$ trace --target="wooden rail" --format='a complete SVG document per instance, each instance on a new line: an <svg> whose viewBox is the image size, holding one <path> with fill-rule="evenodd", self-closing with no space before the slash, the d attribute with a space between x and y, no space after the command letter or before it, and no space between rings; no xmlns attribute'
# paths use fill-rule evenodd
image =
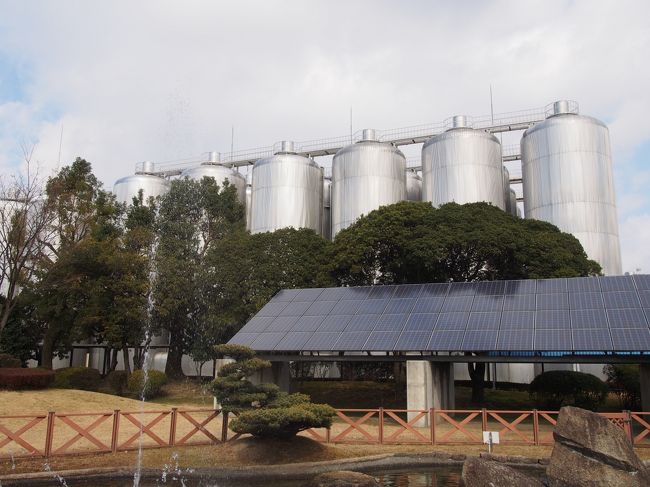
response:
<svg viewBox="0 0 650 487"><path fill-rule="evenodd" d="M168 410L148 411L120 411L89 413L65 413L50 412L46 414L28 415L0 416L0 458L41 457L87 453L117 452L145 448L219 444L235 440L243 436L229 429L229 414L215 409L172 409ZM338 409L331 428L309 429L302 432L317 441L325 443L400 444L482 444L483 431L499 431L501 444L522 445L547 445L553 443L553 432L559 412L536 410L438 410L378 409ZM623 411L615 413L599 413L624 431L635 447L650 447L650 413Z"/></svg>

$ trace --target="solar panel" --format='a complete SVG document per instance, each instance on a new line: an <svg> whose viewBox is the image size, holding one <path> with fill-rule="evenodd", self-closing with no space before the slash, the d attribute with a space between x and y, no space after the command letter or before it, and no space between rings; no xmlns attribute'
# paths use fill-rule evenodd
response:
<svg viewBox="0 0 650 487"><path fill-rule="evenodd" d="M369 300L362 301L360 305L357 310L357 314L379 314L383 313L385 308L389 301L388 299L367 299Z"/></svg>
<svg viewBox="0 0 650 487"><path fill-rule="evenodd" d="M378 320L375 326L374 331L396 331L398 332L402 330L409 316L407 313L402 313L400 314L384 314L378 318Z"/></svg>
<svg viewBox="0 0 650 487"><path fill-rule="evenodd" d="M275 318L274 317L254 316L240 331L240 333L256 332L260 332L267 328Z"/></svg>
<svg viewBox="0 0 650 487"><path fill-rule="evenodd" d="M411 313L406 324L405 330L412 332L419 331L426 331L431 332L434 328L439 315L438 313Z"/></svg>
<svg viewBox="0 0 650 487"><path fill-rule="evenodd" d="M506 311L530 311L535 310L536 304L536 294L520 294L518 295L506 295L504 299L503 310Z"/></svg>
<svg viewBox="0 0 650 487"><path fill-rule="evenodd" d="M623 351L626 350L632 351L639 350L650 350L650 330L647 328L624 328L618 329L612 335L614 349Z"/></svg>
<svg viewBox="0 0 650 487"><path fill-rule="evenodd" d="M602 292L625 291L635 291L634 283L629 276L606 276L598 278L600 282Z"/></svg>
<svg viewBox="0 0 650 487"><path fill-rule="evenodd" d="M369 337L362 350L375 351L384 351L393 350L394 347L399 337L400 333L398 332L372 332Z"/></svg>
<svg viewBox="0 0 650 487"><path fill-rule="evenodd" d="M378 319L378 315L364 314L366 315L355 315L351 317L345 329L346 332L372 331L376 324Z"/></svg>
<svg viewBox="0 0 650 487"><path fill-rule="evenodd" d="M269 317L274 317L278 316L283 309L289 304L289 302L275 301L270 301L255 315L260 317L264 316Z"/></svg>
<svg viewBox="0 0 650 487"><path fill-rule="evenodd" d="M537 330L570 329L571 325L571 320L569 310L543 310L535 312L535 326Z"/></svg>
<svg viewBox="0 0 650 487"><path fill-rule="evenodd" d="M650 307L650 290L642 290L638 292L640 298L641 304L644 308L646 308Z"/></svg>
<svg viewBox="0 0 650 487"><path fill-rule="evenodd" d="M274 319L264 331L265 332L284 332L290 330L300 317L298 316L279 316Z"/></svg>
<svg viewBox="0 0 650 487"><path fill-rule="evenodd" d="M350 287L344 288L345 292L340 299L343 300L362 300L367 298L372 290L372 286L364 286L360 287Z"/></svg>
<svg viewBox="0 0 650 487"><path fill-rule="evenodd" d="M333 307L336 305L337 301L314 301L307 309L304 314L304 315L308 316L312 316L325 315L329 314Z"/></svg>
<svg viewBox="0 0 650 487"><path fill-rule="evenodd" d="M548 310L567 309L569 308L568 299L567 293L556 293L554 294L537 294L536 305L536 310Z"/></svg>
<svg viewBox="0 0 650 487"><path fill-rule="evenodd" d="M537 286L537 281L533 280L519 280L515 281L506 281L505 290L505 295L535 294Z"/></svg>
<svg viewBox="0 0 650 487"><path fill-rule="evenodd" d="M298 331L312 332L317 330L321 324L326 318L325 316L302 316L292 326L291 330Z"/></svg>
<svg viewBox="0 0 650 487"><path fill-rule="evenodd" d="M318 332L314 333L304 346L304 350L317 351L323 351L336 350L334 347L338 339L341 334L340 332Z"/></svg>
<svg viewBox="0 0 650 487"><path fill-rule="evenodd" d="M420 292L419 297L426 297L443 296L447 295L450 284L448 283L430 283L428 284L424 284Z"/></svg>
<svg viewBox="0 0 650 487"><path fill-rule="evenodd" d="M371 287L370 293L367 299L391 298L394 293L397 287L393 285L377 285Z"/></svg>
<svg viewBox="0 0 650 487"><path fill-rule="evenodd" d="M603 296L605 307L609 309L624 308L635 308L641 307L637 293L630 291L624 291L620 292L604 292Z"/></svg>
<svg viewBox="0 0 650 487"><path fill-rule="evenodd" d="M285 333L283 332L279 332L269 333L265 332L265 333L258 334L254 341L250 345L250 347L256 350L271 351L280 341L284 337Z"/></svg>
<svg viewBox="0 0 650 487"><path fill-rule="evenodd" d="M430 313L439 312L444 302L445 297L421 297L417 299L417 300L412 310L410 310L414 313Z"/></svg>
<svg viewBox="0 0 650 487"><path fill-rule="evenodd" d="M578 278L567 279L567 287L569 292L600 292L600 285L598 280L593 278L585 277Z"/></svg>
<svg viewBox="0 0 650 487"><path fill-rule="evenodd" d="M634 281L638 290L650 290L650 275L634 275L633 278Z"/></svg>
<svg viewBox="0 0 650 487"><path fill-rule="evenodd" d="M362 331L363 332L346 332L342 333L335 345L335 350L361 351L364 345L369 337L370 333Z"/></svg>
<svg viewBox="0 0 650 487"><path fill-rule="evenodd" d="M577 330L573 330L573 338L575 350L594 351L607 351L613 349L610 333L608 329L579 329Z"/></svg>
<svg viewBox="0 0 650 487"><path fill-rule="evenodd" d="M416 302L416 299L410 298L399 298L397 299L391 299L388 303L387 307L385 308L384 313L409 313L412 309Z"/></svg>
<svg viewBox="0 0 650 487"><path fill-rule="evenodd" d="M502 313L500 329L504 330L521 329L528 328L533 328L535 321L535 312L529 311L505 311Z"/></svg>
<svg viewBox="0 0 650 487"><path fill-rule="evenodd" d="M409 284L405 285L398 286L394 293L393 298L417 298L421 291L424 286L423 284Z"/></svg>
<svg viewBox="0 0 650 487"><path fill-rule="evenodd" d="M491 295L476 295L473 301L471 311L498 311L500 312L503 308L503 303L504 299L502 295L497 296Z"/></svg>
<svg viewBox="0 0 650 487"><path fill-rule="evenodd" d="M274 350L281 351L301 351L306 343L312 335L312 333L306 332L293 332L285 335L275 347Z"/></svg>
<svg viewBox="0 0 650 487"><path fill-rule="evenodd" d="M297 296L300 291L299 289L285 289L280 291L273 297L271 301L276 301L285 302L292 301L295 296Z"/></svg>
<svg viewBox="0 0 650 487"><path fill-rule="evenodd" d="M505 281L482 281L476 283L476 295L503 295L505 288Z"/></svg>
<svg viewBox="0 0 650 487"><path fill-rule="evenodd" d="M571 310L571 325L573 329L598 328L603 329L607 329L608 325L607 317L604 310L598 309L589 309L587 310Z"/></svg>
<svg viewBox="0 0 650 487"><path fill-rule="evenodd" d="M296 296L293 300L294 302L301 301L308 301L312 302L316 300L321 294L323 290L322 288L313 288L309 289L302 289Z"/></svg>
<svg viewBox="0 0 650 487"><path fill-rule="evenodd" d="M591 292L580 292L576 293L569 293L569 305L571 309L586 309L603 308L604 306L602 295L601 293Z"/></svg>
<svg viewBox="0 0 650 487"><path fill-rule="evenodd" d="M448 291L448 296L474 296L476 288L476 283L472 282L452 282Z"/></svg>
<svg viewBox="0 0 650 487"><path fill-rule="evenodd" d="M472 306L473 296L466 295L456 296L451 296L451 295L446 298L444 303L441 309L442 312L455 312L470 311Z"/></svg>
<svg viewBox="0 0 650 487"><path fill-rule="evenodd" d="M279 316L302 316L312 303L310 302L298 302L292 301L291 303L287 304L287 306L283 308L279 314Z"/></svg>
<svg viewBox="0 0 650 487"><path fill-rule="evenodd" d="M623 309L611 309L607 310L607 314L609 321L610 328L639 328L648 327L645 316L642 309L636 308L625 308Z"/></svg>
<svg viewBox="0 0 650 487"><path fill-rule="evenodd" d="M567 291L567 281L564 277L559 279L541 279L537 281L537 294L544 294L563 293Z"/></svg>
<svg viewBox="0 0 650 487"><path fill-rule="evenodd" d="M461 350L462 342L464 335L464 331L439 331L435 330L432 334L429 342L425 350L436 351L452 351Z"/></svg>
<svg viewBox="0 0 650 487"><path fill-rule="evenodd" d="M534 334L532 329L525 330L510 330L499 333L496 349L500 350L533 350L533 342Z"/></svg>
<svg viewBox="0 0 650 487"><path fill-rule="evenodd" d="M501 320L501 312L472 312L470 314L467 327L468 331L473 330L496 330L499 328Z"/></svg>
<svg viewBox="0 0 650 487"><path fill-rule="evenodd" d="M346 328L347 324L353 315L332 315L325 317L317 330L319 332L341 332Z"/></svg>
<svg viewBox="0 0 650 487"><path fill-rule="evenodd" d="M338 287L333 288L325 288L319 297L320 300L331 301L337 301L344 298L348 288Z"/></svg>
<svg viewBox="0 0 650 487"><path fill-rule="evenodd" d="M478 351L493 350L496 344L496 334L491 332L479 331L467 331L464 336L462 344L462 350Z"/></svg>
<svg viewBox="0 0 650 487"><path fill-rule="evenodd" d="M542 330L536 329L534 337L534 349L537 350L560 351L570 351L574 349L572 339L572 335L571 331L567 329L547 330Z"/></svg>
<svg viewBox="0 0 650 487"><path fill-rule="evenodd" d="M452 313L440 313L436 326L435 330L465 330L468 319L469 313L454 312Z"/></svg>
<svg viewBox="0 0 650 487"><path fill-rule="evenodd" d="M253 342L259 335L258 333L248 333L239 331L228 343L238 345L246 346L250 346Z"/></svg>
<svg viewBox="0 0 650 487"><path fill-rule="evenodd" d="M412 331L403 331L399 337L394 347L394 350L403 351L425 350L429 342L432 332Z"/></svg>
<svg viewBox="0 0 650 487"><path fill-rule="evenodd" d="M354 300L341 300L335 305L330 313L332 315L352 315L356 313L362 301Z"/></svg>

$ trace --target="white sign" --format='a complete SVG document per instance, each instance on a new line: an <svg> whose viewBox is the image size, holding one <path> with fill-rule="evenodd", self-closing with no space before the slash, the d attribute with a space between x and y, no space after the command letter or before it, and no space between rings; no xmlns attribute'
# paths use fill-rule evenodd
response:
<svg viewBox="0 0 650 487"><path fill-rule="evenodd" d="M485 431L483 433L483 443L486 444L498 444L500 443L499 438L499 432Z"/></svg>

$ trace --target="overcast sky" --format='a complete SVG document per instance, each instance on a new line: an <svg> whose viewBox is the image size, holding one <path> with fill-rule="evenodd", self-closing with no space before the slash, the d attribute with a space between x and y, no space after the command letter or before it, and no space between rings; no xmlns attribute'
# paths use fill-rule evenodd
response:
<svg viewBox="0 0 650 487"><path fill-rule="evenodd" d="M354 131L366 127L384 129L440 121L455 114L484 115L490 112L489 88L492 84L495 113L542 107L559 98L579 101L581 113L595 116L609 124L613 148L624 271L650 273L650 1L466 1L462 2L330 1L55 1L0 0L0 169L4 175L20 169L20 144L37 145L33 156L47 172L80 156L92 162L96 173L109 189L117 178L133 173L134 164L142 160L165 161L196 156L211 150L229 152L233 125L235 150L271 145L282 139L304 140L344 135L350 131L350 107Z"/></svg>

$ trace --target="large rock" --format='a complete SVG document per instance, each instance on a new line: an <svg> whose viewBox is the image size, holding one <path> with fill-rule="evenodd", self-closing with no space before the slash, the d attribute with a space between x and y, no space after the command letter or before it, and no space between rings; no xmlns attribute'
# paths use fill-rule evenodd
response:
<svg viewBox="0 0 650 487"><path fill-rule="evenodd" d="M544 487L541 482L528 476L521 472L498 462L476 457L470 457L464 462L462 472L462 485L466 487Z"/></svg>
<svg viewBox="0 0 650 487"><path fill-rule="evenodd" d="M361 473L350 471L336 471L321 474L317 476L305 485L305 487L378 487L381 485L374 477Z"/></svg>
<svg viewBox="0 0 650 487"><path fill-rule="evenodd" d="M623 430L606 419L592 412L573 407L563 407L560 412L554 432L555 443L547 473L550 487L592 487L597 486L620 487L650 487L650 474L637 456L629 439Z"/></svg>

